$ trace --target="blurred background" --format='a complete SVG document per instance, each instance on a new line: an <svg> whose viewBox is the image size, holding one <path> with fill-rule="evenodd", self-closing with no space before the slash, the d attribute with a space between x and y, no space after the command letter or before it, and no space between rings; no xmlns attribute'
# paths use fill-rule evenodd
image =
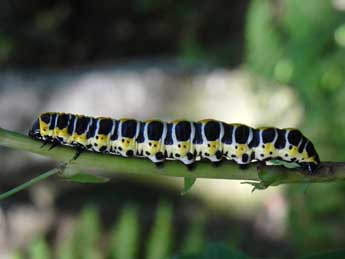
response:
<svg viewBox="0 0 345 259"><path fill-rule="evenodd" d="M43 111L62 111L98 116L148 118L168 120L179 118L194 120L211 118L255 126L298 127L314 142L322 160L345 161L345 115L345 0L325 0L303 1L296 0L206 1L139 0L117 1L37 1L2 0L0 4L0 127L26 134L33 120ZM305 193L305 184L276 187L251 193L251 187L237 181L199 180L186 196L181 196L182 183L181 179L158 176L141 178L119 173L110 182L100 185L83 185L61 181L57 178L49 179L0 203L0 258L82 258L161 259L201 253L209 243L219 243L254 257L295 257L345 247L345 183L311 184ZM0 193L54 167L54 161L31 154L0 148L1 165L0 174Z"/></svg>

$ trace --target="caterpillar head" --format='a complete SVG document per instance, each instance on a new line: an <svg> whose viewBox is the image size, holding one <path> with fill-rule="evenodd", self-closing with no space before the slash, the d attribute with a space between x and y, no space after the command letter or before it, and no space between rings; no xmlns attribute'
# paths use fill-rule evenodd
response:
<svg viewBox="0 0 345 259"><path fill-rule="evenodd" d="M39 119L37 119L33 124L32 128L31 129L28 134L31 137L35 139L42 139L42 136L40 130L40 126Z"/></svg>

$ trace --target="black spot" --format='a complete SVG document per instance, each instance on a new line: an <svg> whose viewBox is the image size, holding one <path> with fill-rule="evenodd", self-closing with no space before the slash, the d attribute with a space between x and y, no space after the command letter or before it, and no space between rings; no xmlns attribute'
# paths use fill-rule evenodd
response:
<svg viewBox="0 0 345 259"><path fill-rule="evenodd" d="M232 158L236 158L237 156L233 154L231 156Z"/></svg>
<svg viewBox="0 0 345 259"><path fill-rule="evenodd" d="M161 160L164 159L164 156L162 152L157 152L155 156L157 160Z"/></svg>
<svg viewBox="0 0 345 259"><path fill-rule="evenodd" d="M88 149L89 149L93 146L90 144L89 144L85 147Z"/></svg>
<svg viewBox="0 0 345 259"><path fill-rule="evenodd" d="M98 129L98 134L107 135L111 132L114 122L112 119L111 119L105 118L107 119L100 119L99 130Z"/></svg>
<svg viewBox="0 0 345 259"><path fill-rule="evenodd" d="M97 141L99 138L99 136L94 137L96 138Z"/></svg>
<svg viewBox="0 0 345 259"><path fill-rule="evenodd" d="M292 145L289 145L289 150L290 150L294 147Z"/></svg>
<svg viewBox="0 0 345 259"><path fill-rule="evenodd" d="M262 145L262 148L265 148L265 145Z"/></svg>
<svg viewBox="0 0 345 259"><path fill-rule="evenodd" d="M148 156L150 156L150 152L149 151L145 151L145 154Z"/></svg>
<svg viewBox="0 0 345 259"><path fill-rule="evenodd" d="M232 144L232 137L234 128L233 125L228 124L224 123L223 122L224 134L222 139L222 143L227 144Z"/></svg>
<svg viewBox="0 0 345 259"><path fill-rule="evenodd" d="M222 152L218 150L219 151L216 151L215 155L218 160L222 158Z"/></svg>
<svg viewBox="0 0 345 259"><path fill-rule="evenodd" d="M235 149L238 149L238 146L236 144Z"/></svg>
<svg viewBox="0 0 345 259"><path fill-rule="evenodd" d="M162 122L158 121L152 121L148 123L147 129L148 139L150 140L159 141L162 137L164 126Z"/></svg>
<svg viewBox="0 0 345 259"><path fill-rule="evenodd" d="M122 147L118 147L118 150L121 151L123 150Z"/></svg>
<svg viewBox="0 0 345 259"><path fill-rule="evenodd" d="M264 154L260 154L261 157L264 157Z"/></svg>
<svg viewBox="0 0 345 259"><path fill-rule="evenodd" d="M207 121L204 127L204 132L207 140L210 141L214 141L218 139L219 139L220 135L220 123L217 121Z"/></svg>
<svg viewBox="0 0 345 259"><path fill-rule="evenodd" d="M126 150L126 156L130 157L134 155L134 152L132 150L128 150L127 152Z"/></svg>
<svg viewBox="0 0 345 259"><path fill-rule="evenodd" d="M288 154L285 154L285 157L288 157Z"/></svg>
<svg viewBox="0 0 345 259"><path fill-rule="evenodd" d="M175 156L176 157L178 157L179 159L180 155L181 154L176 153Z"/></svg>
<svg viewBox="0 0 345 259"><path fill-rule="evenodd" d="M205 152L204 154L205 156L209 156L209 153Z"/></svg>
<svg viewBox="0 0 345 259"><path fill-rule="evenodd" d="M236 143L243 144L247 143L249 136L251 128L245 125L239 125L235 130L235 139Z"/></svg>
<svg viewBox="0 0 345 259"><path fill-rule="evenodd" d="M182 145L178 144L178 148L181 148L181 146Z"/></svg>
<svg viewBox="0 0 345 259"><path fill-rule="evenodd" d="M94 146L97 147L99 145L96 143L94 143Z"/></svg>
<svg viewBox="0 0 345 259"><path fill-rule="evenodd" d="M177 141L181 142L189 140L191 136L191 123L187 121L181 121L177 123L175 127L175 132Z"/></svg>
<svg viewBox="0 0 345 259"><path fill-rule="evenodd" d="M211 145L209 144L206 146L211 147Z"/></svg>
<svg viewBox="0 0 345 259"><path fill-rule="evenodd" d="M57 126L59 129L63 129L67 127L68 126L69 118L69 114L60 114L57 121Z"/></svg>
<svg viewBox="0 0 345 259"><path fill-rule="evenodd" d="M272 151L268 154L272 155L274 153Z"/></svg>
<svg viewBox="0 0 345 259"><path fill-rule="evenodd" d="M123 121L122 124L121 133L123 137L130 138L134 138L137 132L137 123L139 123L135 120L129 119L130 120Z"/></svg>
<svg viewBox="0 0 345 259"><path fill-rule="evenodd" d="M122 141L123 144L125 141L125 139L120 140Z"/></svg>
<svg viewBox="0 0 345 259"><path fill-rule="evenodd" d="M243 154L242 157L242 162L245 163L249 162L248 159L249 161L249 156L247 154Z"/></svg>
<svg viewBox="0 0 345 259"><path fill-rule="evenodd" d="M101 146L103 147L100 147L99 151L102 152L104 152L106 150L106 146Z"/></svg>
<svg viewBox="0 0 345 259"><path fill-rule="evenodd" d="M194 158L193 154L189 152L187 154L187 159L189 160L193 160Z"/></svg>
<svg viewBox="0 0 345 259"><path fill-rule="evenodd" d="M90 122L90 118L88 117L83 116L78 118L77 117L77 121L75 131L78 135L81 135L85 133Z"/></svg>
<svg viewBox="0 0 345 259"><path fill-rule="evenodd" d="M290 130L288 134L288 137L287 137L290 144L295 145L293 146L298 146L299 142L300 142L302 137L303 137L302 133L298 130L294 129L295 130Z"/></svg>
<svg viewBox="0 0 345 259"><path fill-rule="evenodd" d="M275 128L266 128L268 129L264 129L261 131L263 143L271 143L273 142L275 138L277 133Z"/></svg>
<svg viewBox="0 0 345 259"><path fill-rule="evenodd" d="M157 147L157 144L154 144L154 147Z"/></svg>
<svg viewBox="0 0 345 259"><path fill-rule="evenodd" d="M149 142L149 146L152 146L152 144L153 143Z"/></svg>
<svg viewBox="0 0 345 259"><path fill-rule="evenodd" d="M45 113L41 115L40 118L41 120L47 124L49 124L51 118L51 114L47 113Z"/></svg>

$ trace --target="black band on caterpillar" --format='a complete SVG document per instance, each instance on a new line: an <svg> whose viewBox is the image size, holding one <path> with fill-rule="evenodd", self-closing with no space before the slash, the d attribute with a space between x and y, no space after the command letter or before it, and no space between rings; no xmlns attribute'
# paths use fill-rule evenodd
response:
<svg viewBox="0 0 345 259"><path fill-rule="evenodd" d="M319 165L320 159L311 141L306 138L298 129L261 128L255 129L242 124L230 124L214 120L205 120L194 122L183 120L178 120L170 122L164 122L156 120L142 121L131 119L92 118L87 116L61 113L42 113L34 123L29 133L30 137L52 143L75 147L79 150L88 150L96 152L108 153L127 157L131 156L146 157L155 163L159 165L166 159L180 160L190 168L198 158L207 159L216 164L220 163L222 159L232 160L241 165L245 165L255 161L264 161L272 159L279 159L289 162L297 163L306 170L313 172Z"/></svg>

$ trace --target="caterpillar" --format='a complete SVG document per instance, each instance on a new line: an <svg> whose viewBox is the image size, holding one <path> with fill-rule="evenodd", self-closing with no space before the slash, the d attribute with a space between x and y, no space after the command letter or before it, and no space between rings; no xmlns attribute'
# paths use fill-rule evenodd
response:
<svg viewBox="0 0 345 259"><path fill-rule="evenodd" d="M52 143L51 149L57 145L73 146L77 149L76 157L84 150L117 155L128 157L134 156L139 157L146 157L159 166L167 159L178 160L185 164L189 169L193 168L195 161L202 159L206 159L217 165L224 159L231 160L242 166L246 165L254 161L266 161L276 159L299 164L302 168L310 173L314 172L320 163L320 159L311 141L304 136L298 129L289 128L281 129L272 127L254 128L241 124L231 124L211 119L207 119L196 122L181 120L166 122L155 120L140 121L132 119L114 119L102 117L95 118L86 116L66 113L47 112L41 114L34 122L32 128L29 132L29 136L47 143Z"/></svg>

